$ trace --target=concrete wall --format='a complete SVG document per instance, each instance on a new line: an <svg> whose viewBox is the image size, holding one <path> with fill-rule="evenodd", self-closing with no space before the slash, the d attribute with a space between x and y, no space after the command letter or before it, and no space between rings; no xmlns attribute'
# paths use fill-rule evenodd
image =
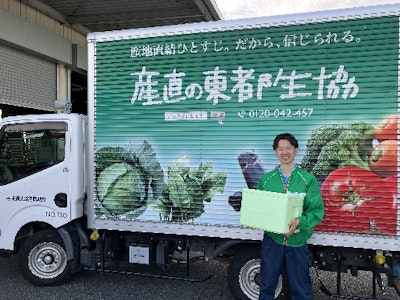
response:
<svg viewBox="0 0 400 300"><path fill-rule="evenodd" d="M9 46L19 48L28 52L51 59L58 63L80 69L87 70L86 36L82 34L65 24L62 24L56 20L19 1L13 0L0 0L0 28L3 28L0 32L0 40Z"/></svg>

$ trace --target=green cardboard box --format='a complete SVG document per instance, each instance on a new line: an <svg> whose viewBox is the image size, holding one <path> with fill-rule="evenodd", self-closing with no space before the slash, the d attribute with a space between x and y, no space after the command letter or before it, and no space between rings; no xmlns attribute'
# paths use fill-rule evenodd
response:
<svg viewBox="0 0 400 300"><path fill-rule="evenodd" d="M282 234L289 231L288 223L291 220L301 216L302 212L304 195L300 194L286 194L250 189L244 188L242 194L242 198L240 218L240 224L249 227Z"/></svg>

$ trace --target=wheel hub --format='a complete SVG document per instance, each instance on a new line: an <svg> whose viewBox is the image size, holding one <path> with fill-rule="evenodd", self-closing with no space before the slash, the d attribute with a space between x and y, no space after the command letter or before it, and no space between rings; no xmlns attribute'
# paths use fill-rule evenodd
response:
<svg viewBox="0 0 400 300"><path fill-rule="evenodd" d="M249 261L245 264L243 266L240 273L239 283L242 290L245 295L250 299L258 299L260 286L260 269L261 259L255 259ZM278 297L282 290L282 276L280 276L278 282L275 292L275 298Z"/></svg>
<svg viewBox="0 0 400 300"><path fill-rule="evenodd" d="M54 278L61 274L65 268L67 264L66 254L64 249L59 245L54 243L46 242L38 245L31 250L28 260L28 264L29 268L33 274L40 278Z"/></svg>
<svg viewBox="0 0 400 300"><path fill-rule="evenodd" d="M49 265L53 263L54 263L55 260L53 255L49 253L45 255L42 260L43 260L43 261L45 265Z"/></svg>

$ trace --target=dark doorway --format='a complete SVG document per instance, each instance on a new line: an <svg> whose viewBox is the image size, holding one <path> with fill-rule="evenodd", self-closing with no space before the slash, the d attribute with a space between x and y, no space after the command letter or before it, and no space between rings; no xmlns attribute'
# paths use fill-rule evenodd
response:
<svg viewBox="0 0 400 300"><path fill-rule="evenodd" d="M52 113L48 111L34 109L32 108L28 108L10 105L4 104L0 104L1 115L0 116L2 118L10 116L22 115L33 114L41 114Z"/></svg>
<svg viewBox="0 0 400 300"><path fill-rule="evenodd" d="M72 112L75 113L84 114L82 115L87 115L87 76L88 75L73 71L71 73L71 94Z"/></svg>

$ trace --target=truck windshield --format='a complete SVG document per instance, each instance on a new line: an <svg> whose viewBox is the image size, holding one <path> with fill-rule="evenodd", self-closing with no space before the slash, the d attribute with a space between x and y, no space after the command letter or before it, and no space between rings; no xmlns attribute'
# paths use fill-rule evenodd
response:
<svg viewBox="0 0 400 300"><path fill-rule="evenodd" d="M20 179L50 167L63 161L65 154L65 133L67 129L67 124L61 122L53 123L29 123L9 125L2 128L0 135L0 186Z"/></svg>

